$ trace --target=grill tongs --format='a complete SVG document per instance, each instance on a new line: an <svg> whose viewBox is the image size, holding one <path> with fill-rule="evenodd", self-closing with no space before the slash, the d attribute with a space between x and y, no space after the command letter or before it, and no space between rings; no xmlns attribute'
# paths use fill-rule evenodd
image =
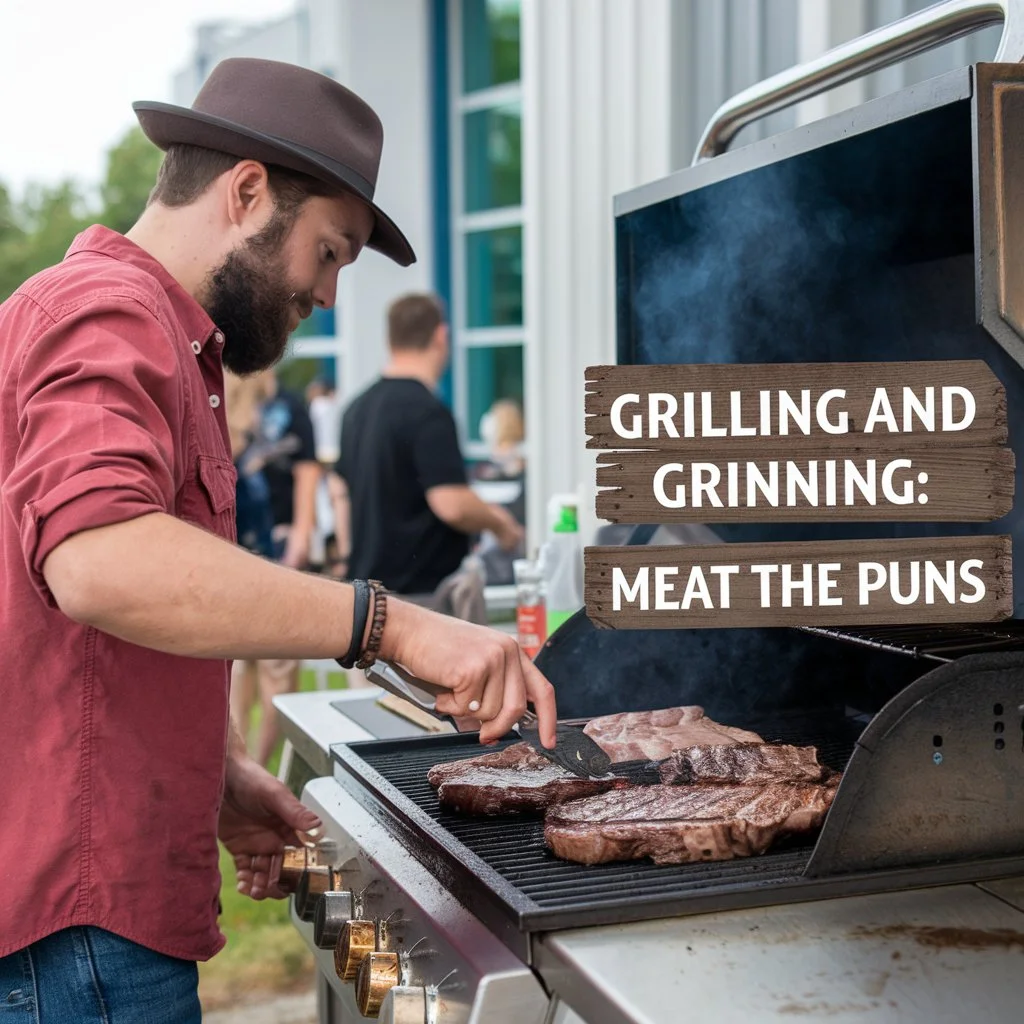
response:
<svg viewBox="0 0 1024 1024"><path fill-rule="evenodd" d="M514 727L524 741L549 760L581 778L600 777L608 773L611 759L595 742L580 729L561 724L557 726L555 749L547 749L540 740L536 715L528 710L518 721ZM400 665L379 659L365 670L366 677L375 684L441 720L457 725L452 717L436 711L436 698L448 690L414 676Z"/></svg>

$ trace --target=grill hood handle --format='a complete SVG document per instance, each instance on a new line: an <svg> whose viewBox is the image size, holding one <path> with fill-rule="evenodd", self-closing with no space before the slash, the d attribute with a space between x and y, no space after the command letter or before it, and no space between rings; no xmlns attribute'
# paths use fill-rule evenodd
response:
<svg viewBox="0 0 1024 1024"><path fill-rule="evenodd" d="M1003 33L994 62L1017 63L1024 59L1024 25L1019 8L1023 0L945 0L932 6L831 49L817 59L795 66L766 79L735 95L718 108L705 128L692 161L694 165L725 152L738 132L748 124L833 88L995 23L1003 22Z"/></svg>

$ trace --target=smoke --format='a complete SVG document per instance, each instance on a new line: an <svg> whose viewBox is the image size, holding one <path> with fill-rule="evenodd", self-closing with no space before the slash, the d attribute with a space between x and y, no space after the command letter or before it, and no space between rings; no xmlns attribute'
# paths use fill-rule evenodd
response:
<svg viewBox="0 0 1024 1024"><path fill-rule="evenodd" d="M845 706L874 710L931 666L907 657L884 653L788 629L598 630L581 612L557 633L536 662L555 687L561 719L696 704L720 722L741 726L788 712L842 711Z"/></svg>

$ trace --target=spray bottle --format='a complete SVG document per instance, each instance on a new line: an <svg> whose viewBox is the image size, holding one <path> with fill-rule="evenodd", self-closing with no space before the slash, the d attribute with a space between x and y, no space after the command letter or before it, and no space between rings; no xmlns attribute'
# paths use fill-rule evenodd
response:
<svg viewBox="0 0 1024 1024"><path fill-rule="evenodd" d="M582 555L578 527L576 495L556 495L549 505L549 536L541 552L541 563L546 583L546 603L547 631L548 637L583 605L581 586L582 572Z"/></svg>

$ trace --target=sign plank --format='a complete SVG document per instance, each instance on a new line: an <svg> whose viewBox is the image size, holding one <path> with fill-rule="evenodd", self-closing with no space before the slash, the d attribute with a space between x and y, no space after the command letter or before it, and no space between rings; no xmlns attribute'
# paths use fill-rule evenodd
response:
<svg viewBox="0 0 1024 1024"><path fill-rule="evenodd" d="M717 523L747 521L792 522L820 520L851 521L983 522L998 519L1012 510L1015 485L1015 460L1012 448L977 448L913 449L885 454L850 452L841 456L825 451L791 453L785 458L766 457L762 449L751 446L725 458L681 457L679 452L609 452L598 455L596 512L599 518L619 523Z"/></svg>
<svg viewBox="0 0 1024 1024"><path fill-rule="evenodd" d="M595 547L585 549L587 615L602 628L668 628L919 624L997 622L1012 615L1011 537L1003 535L660 547Z"/></svg>
<svg viewBox="0 0 1024 1024"><path fill-rule="evenodd" d="M755 444L762 454L870 449L876 452L954 444L960 447L1002 445L1007 439L1006 389L982 359L876 363L651 365L637 366L593 366L586 371L585 411L588 449L665 449L721 458ZM967 403L975 404L970 417Z"/></svg>

